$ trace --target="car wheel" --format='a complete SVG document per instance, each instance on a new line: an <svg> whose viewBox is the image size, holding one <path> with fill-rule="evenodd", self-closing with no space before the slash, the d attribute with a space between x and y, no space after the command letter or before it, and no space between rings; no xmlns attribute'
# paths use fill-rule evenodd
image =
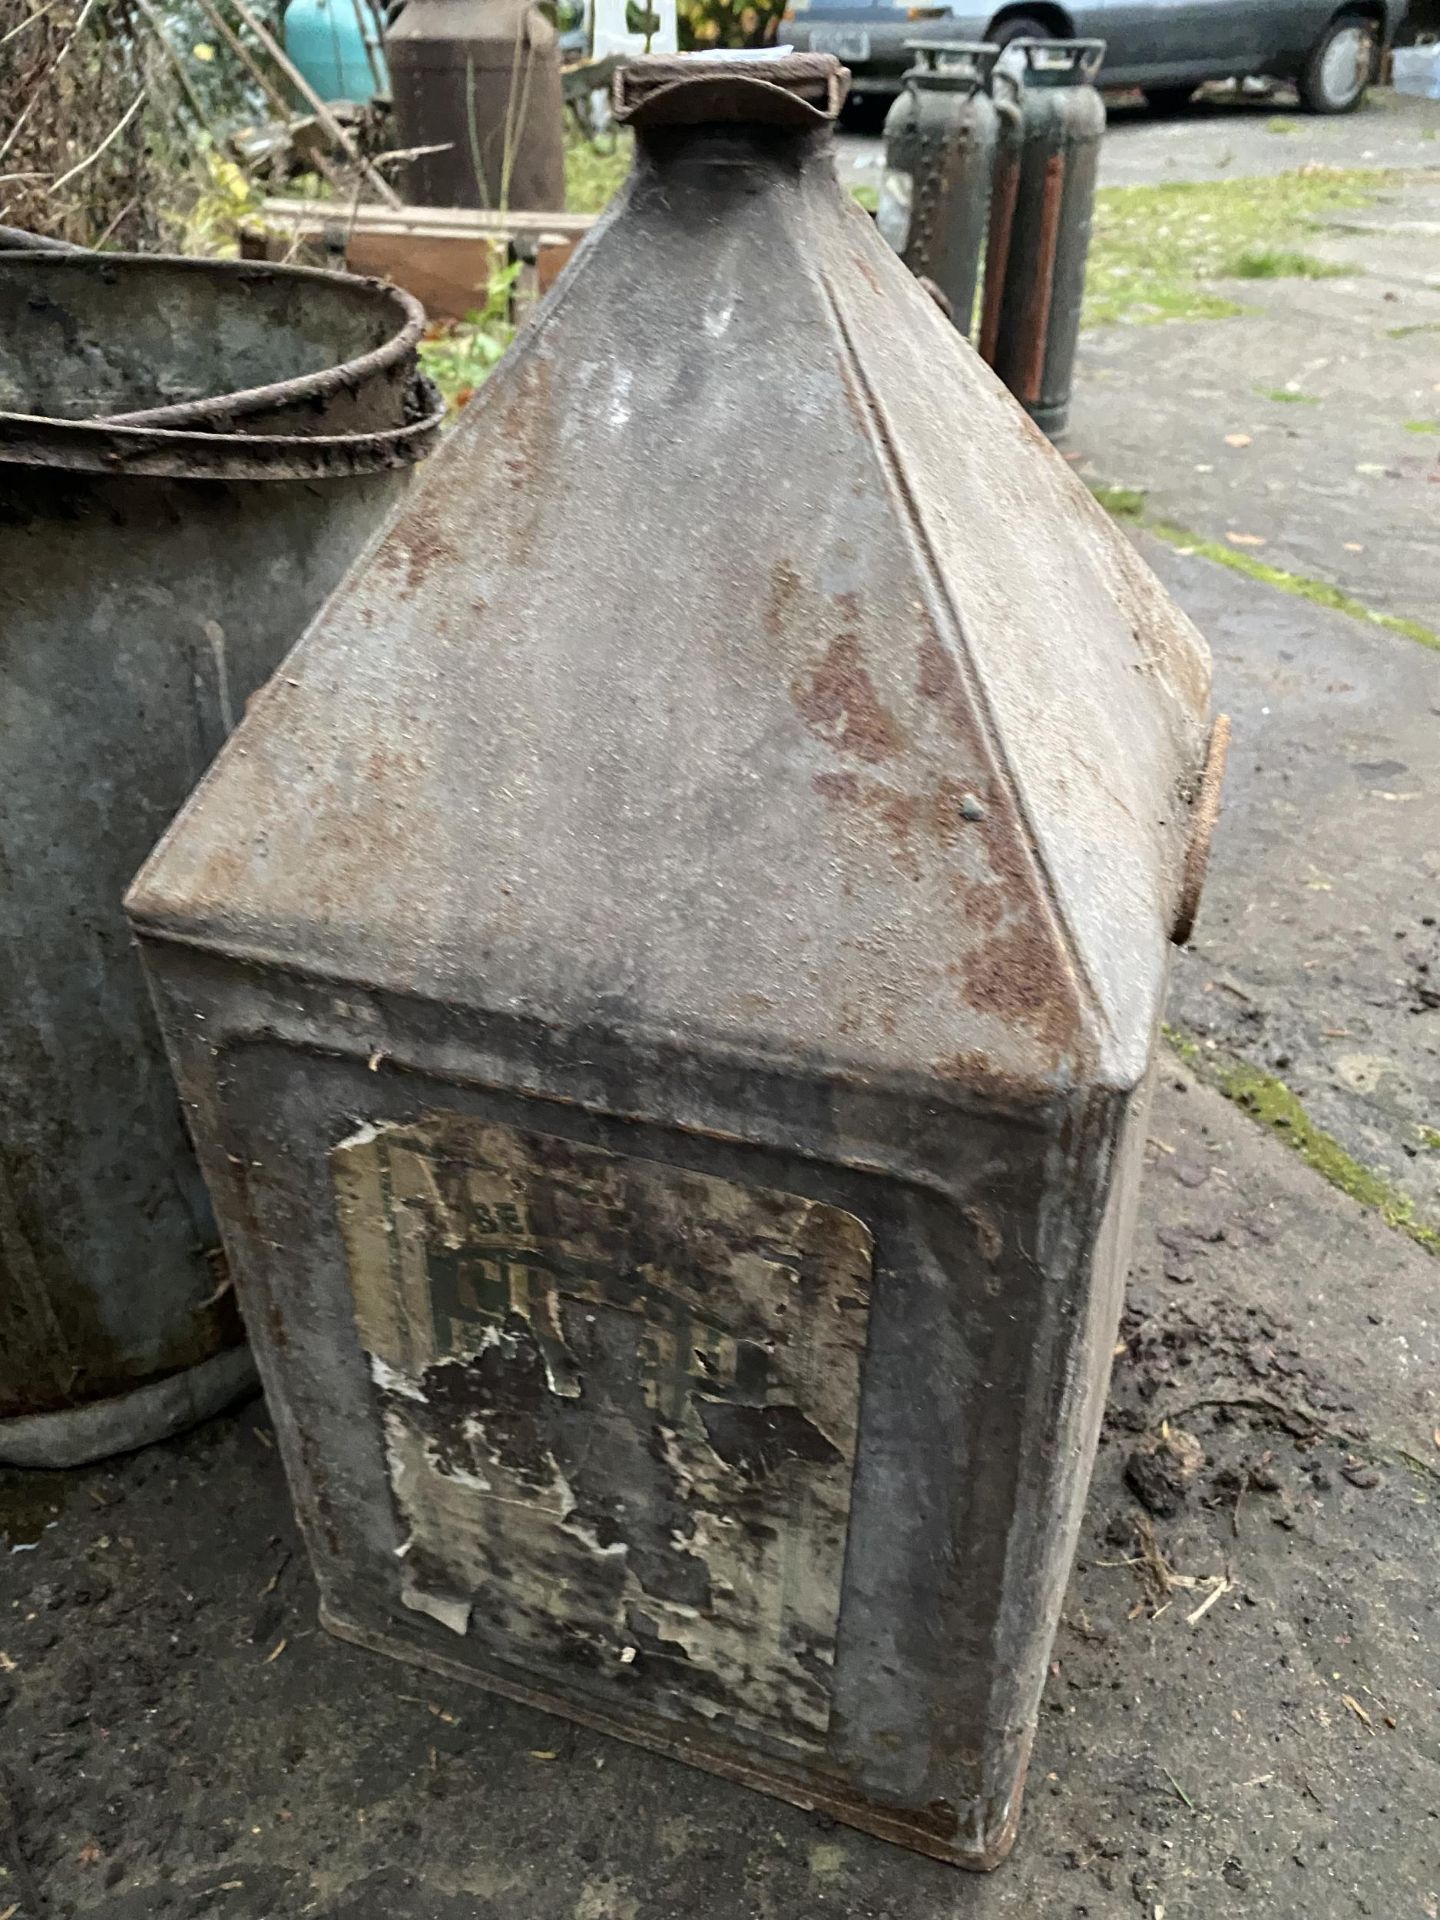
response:
<svg viewBox="0 0 1440 1920"><path fill-rule="evenodd" d="M1028 16L1010 17L986 33L985 37L989 44L1005 47L1017 39L1029 39L1046 40L1054 37L1043 20Z"/></svg>
<svg viewBox="0 0 1440 1920"><path fill-rule="evenodd" d="M1374 23L1360 14L1342 13L1332 20L1308 57L1297 86L1303 108L1316 114L1336 114L1352 111L1361 104L1374 74L1377 44Z"/></svg>
<svg viewBox="0 0 1440 1920"><path fill-rule="evenodd" d="M1144 99L1152 112L1158 115L1170 115L1180 113L1192 100L1195 90L1193 86L1172 85L1147 88L1143 90Z"/></svg>

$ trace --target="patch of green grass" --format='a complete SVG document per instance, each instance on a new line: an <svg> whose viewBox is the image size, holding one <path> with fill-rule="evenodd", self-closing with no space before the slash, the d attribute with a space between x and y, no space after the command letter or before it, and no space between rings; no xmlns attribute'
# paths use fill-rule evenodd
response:
<svg viewBox="0 0 1440 1920"><path fill-rule="evenodd" d="M516 331L511 314L511 303L518 267L517 263L491 269L484 307L468 314L464 321L432 323L426 330L418 350L421 367L439 389L452 416L460 412L503 355Z"/></svg>
<svg viewBox="0 0 1440 1920"><path fill-rule="evenodd" d="M1170 523L1145 521L1146 529L1173 547L1186 549L1255 580L1325 608L1381 627L1440 651L1440 633L1416 620L1375 611L1334 584L1302 576L1273 566L1224 543L1205 539Z"/></svg>
<svg viewBox="0 0 1440 1920"><path fill-rule="evenodd" d="M1278 271L1294 271L1303 276L1344 272L1295 249L1295 240L1334 212L1369 205L1394 176L1380 171L1313 168L1270 177L1108 188L1098 194L1086 286L1085 325L1230 318L1244 311L1227 290L1215 286L1247 258L1269 263L1258 273L1242 270L1237 277L1271 277Z"/></svg>
<svg viewBox="0 0 1440 1920"><path fill-rule="evenodd" d="M599 212L609 203L629 172L634 138L628 131L618 130L592 141L572 133L567 135L565 158L566 208L575 212Z"/></svg>
<svg viewBox="0 0 1440 1920"><path fill-rule="evenodd" d="M1440 332L1440 321L1429 321L1398 326L1387 329L1387 337L1395 341L1430 332Z"/></svg>
<svg viewBox="0 0 1440 1920"><path fill-rule="evenodd" d="M1172 1027L1165 1028L1166 1039L1195 1074L1213 1086L1263 1126L1277 1133L1312 1169L1359 1204L1378 1213L1387 1225L1409 1236L1432 1255L1440 1255L1440 1230L1416 1218L1414 1203L1382 1173L1359 1162L1310 1117L1299 1097L1282 1080L1243 1060L1205 1048Z"/></svg>
<svg viewBox="0 0 1440 1920"><path fill-rule="evenodd" d="M1143 490L1119 486L1095 485L1090 488L1098 503L1112 516L1120 519L1139 520L1143 517L1147 497Z"/></svg>
<svg viewBox="0 0 1440 1920"><path fill-rule="evenodd" d="M1118 518L1140 526L1178 551L1192 553L1254 580L1315 604L1395 633L1434 650L1440 650L1440 632L1410 618L1376 611L1335 585L1280 569L1228 544L1206 538L1170 522L1145 517L1145 495L1136 489L1092 485L1090 490L1099 503Z"/></svg>
<svg viewBox="0 0 1440 1920"><path fill-rule="evenodd" d="M1264 280L1295 277L1313 279L1344 277L1353 270L1326 262L1298 250L1281 248L1260 248L1245 250L1232 258L1221 271L1228 277Z"/></svg>
<svg viewBox="0 0 1440 1920"><path fill-rule="evenodd" d="M1420 435L1428 435L1440 433L1440 422L1432 419L1417 419L1404 422L1404 430L1408 433Z"/></svg>
<svg viewBox="0 0 1440 1920"><path fill-rule="evenodd" d="M1271 389L1257 388L1256 391L1273 402L1283 404L1314 406L1321 404L1318 398L1290 388Z"/></svg>

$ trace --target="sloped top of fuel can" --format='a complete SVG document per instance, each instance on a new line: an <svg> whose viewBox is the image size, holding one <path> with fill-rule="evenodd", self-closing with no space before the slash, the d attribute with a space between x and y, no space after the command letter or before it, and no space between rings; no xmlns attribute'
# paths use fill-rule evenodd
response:
<svg viewBox="0 0 1440 1920"><path fill-rule="evenodd" d="M131 914L145 931L465 1007L871 1079L1057 1088L1085 1079L1125 1086L1143 1069L1182 899L1208 734L1208 656L1202 641L1134 552L836 183L829 130L847 77L828 57L638 62L621 75L619 109L637 127L637 162L627 187L414 486L383 542L343 585L249 716L132 891Z"/></svg>

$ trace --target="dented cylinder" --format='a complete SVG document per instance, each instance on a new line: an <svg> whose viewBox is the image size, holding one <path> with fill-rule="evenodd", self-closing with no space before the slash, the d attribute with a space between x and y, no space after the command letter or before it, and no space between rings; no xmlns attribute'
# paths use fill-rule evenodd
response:
<svg viewBox="0 0 1440 1920"><path fill-rule="evenodd" d="M905 76L905 88L892 105L885 122L885 167L875 220L881 233L914 273L928 279L942 292L955 326L969 337L989 207L997 133L997 110L986 89L1000 49L992 45L928 40L908 43L917 63Z"/></svg>
<svg viewBox="0 0 1440 1920"><path fill-rule="evenodd" d="M343 583L137 880L129 901L263 1374L330 1630L628 1738L960 1865L990 1867L1009 1846L1105 1396L1171 941L1189 918L1219 777L1206 774L1209 664L1204 644L1119 531L962 342L836 179L832 131L845 76L830 58L642 59L618 76L619 116L637 131L631 182L494 372L377 546Z"/></svg>
<svg viewBox="0 0 1440 1920"><path fill-rule="evenodd" d="M229 263L7 252L0 266L0 760L0 1323L0 1463L58 1467L153 1440L216 1408L254 1380L220 1246L120 904L124 887L260 687L385 515L438 426L436 406L415 377L420 311L405 295L340 276Z"/></svg>
<svg viewBox="0 0 1440 1920"><path fill-rule="evenodd" d="M1056 438L1066 426L1073 383L1105 110L1094 81L1105 55L1102 41L1015 41L1005 54L1022 63L1013 81L1003 65L997 83L1000 130L987 241L980 352L1043 431Z"/></svg>

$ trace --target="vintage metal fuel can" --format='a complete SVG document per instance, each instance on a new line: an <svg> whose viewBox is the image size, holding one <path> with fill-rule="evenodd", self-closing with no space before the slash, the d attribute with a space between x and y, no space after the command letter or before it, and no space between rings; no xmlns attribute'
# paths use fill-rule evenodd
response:
<svg viewBox="0 0 1440 1920"><path fill-rule="evenodd" d="M986 88L1000 49L994 45L926 40L909 43L916 60L885 122L885 165L876 218L880 232L915 274L928 278L944 294L956 327L969 335L988 216L997 136L997 109Z"/></svg>
<svg viewBox="0 0 1440 1920"><path fill-rule="evenodd" d="M373 550L342 585L139 877L129 898L258 1355L331 1630L346 1638L610 1731L964 1866L992 1866L1008 1848L1106 1390L1170 944L1190 917L1211 814L1207 650L1156 580L836 183L831 134L845 76L828 56L636 62L618 77L618 113L638 134L634 175Z"/></svg>
<svg viewBox="0 0 1440 1920"><path fill-rule="evenodd" d="M1005 56L1023 63L1006 99L1007 68L996 78L1000 125L986 257L980 351L1043 430L1054 438L1065 429L1071 399L1101 144L1106 122L1104 102L1094 83L1105 54L1103 41L1014 41Z"/></svg>

